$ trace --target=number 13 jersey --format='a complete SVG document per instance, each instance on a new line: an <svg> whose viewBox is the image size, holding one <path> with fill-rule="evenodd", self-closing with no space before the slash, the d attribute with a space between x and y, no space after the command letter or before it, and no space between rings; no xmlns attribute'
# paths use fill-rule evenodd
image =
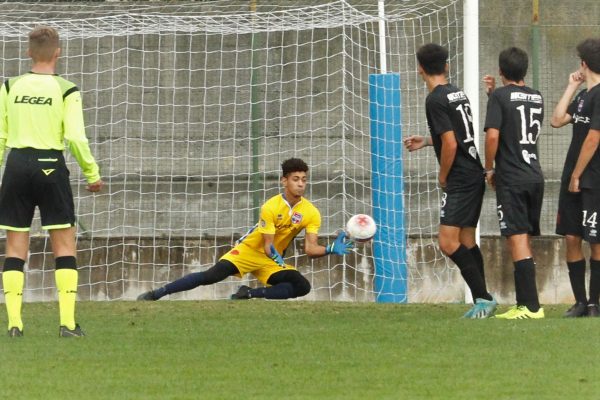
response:
<svg viewBox="0 0 600 400"><path fill-rule="evenodd" d="M437 85L426 98L426 116L436 156L440 162L442 144L441 135L446 132L453 131L456 139L457 145L456 155L447 179L447 188L460 187L482 179L483 169L475 144L470 103L467 97L462 90L450 84Z"/></svg>
<svg viewBox="0 0 600 400"><path fill-rule="evenodd" d="M544 180L539 158L537 143L544 115L543 104L543 99L539 91L528 87L511 84L497 89L489 95L485 124L485 130L492 128L499 130L499 144L495 159L496 181L497 185L511 185L527 183L538 183Z"/></svg>

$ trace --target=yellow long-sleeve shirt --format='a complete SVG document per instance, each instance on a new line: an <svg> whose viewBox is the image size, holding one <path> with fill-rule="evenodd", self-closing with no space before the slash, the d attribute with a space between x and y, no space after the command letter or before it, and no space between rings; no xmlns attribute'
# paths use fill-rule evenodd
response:
<svg viewBox="0 0 600 400"><path fill-rule="evenodd" d="M76 159L89 184L100 180L99 168L90 150L88 140L85 134L81 96L79 91L75 84L56 75L46 74L39 74L32 72L7 80L0 89L0 160L3 159L5 148L26 148L64 150L66 139L70 151Z"/></svg>

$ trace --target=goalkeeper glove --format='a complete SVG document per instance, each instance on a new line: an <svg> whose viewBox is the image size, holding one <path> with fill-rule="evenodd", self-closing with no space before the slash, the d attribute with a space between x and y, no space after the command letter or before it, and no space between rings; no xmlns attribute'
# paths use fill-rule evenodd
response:
<svg viewBox="0 0 600 400"><path fill-rule="evenodd" d="M350 253L350 250L355 246L351 240L346 240L346 233L343 231L339 233L334 242L326 247L326 254L330 254L345 255Z"/></svg>
<svg viewBox="0 0 600 400"><path fill-rule="evenodd" d="M275 263L282 267L286 266L285 265L284 261L281 255L278 253L273 244L271 244L270 249L271 254L269 256Z"/></svg>

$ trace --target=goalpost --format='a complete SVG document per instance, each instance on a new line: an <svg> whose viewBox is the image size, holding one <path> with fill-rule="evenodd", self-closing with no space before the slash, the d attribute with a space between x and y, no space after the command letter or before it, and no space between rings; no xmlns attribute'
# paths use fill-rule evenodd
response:
<svg viewBox="0 0 600 400"><path fill-rule="evenodd" d="M380 72L381 63L400 77L402 135L428 134L424 111L426 89L416 71L415 50L424 43L439 42L450 50L450 81L462 86L463 33L462 0L433 0L387 3L382 17L377 0L361 1L333 0L325 4L302 6L303 2L270 0L270 5L248 0L168 3L6 3L0 5L0 31L2 39L2 77L25 73L30 65L25 56L27 33L40 22L58 28L63 50L58 73L78 84L83 96L87 134L108 186L103 194L88 194L77 164L69 157L78 221L78 262L81 267L79 297L86 300L132 299L141 292L192 272L209 268L256 220L260 204L279 191L280 162L290 157L301 157L310 165L310 184L306 195L322 212L322 243L341 229L352 213L374 214L369 111L369 75ZM437 163L432 150L403 155L402 197L406 243L386 243L406 251L408 301L456 301L464 291L458 271L443 257L436 244L440 194L436 178ZM353 255L310 260L304 256L300 237L285 256L310 280L313 289L306 299L326 300L374 301L376 276L372 248L377 245L377 236L373 245L360 246ZM31 255L27 267L25 301L54 300L53 264L48 239L36 219L32 233ZM248 276L242 281L235 279L176 295L172 299L224 299L241 283L255 284ZM380 23L385 19L384 42L388 52L381 60Z"/></svg>

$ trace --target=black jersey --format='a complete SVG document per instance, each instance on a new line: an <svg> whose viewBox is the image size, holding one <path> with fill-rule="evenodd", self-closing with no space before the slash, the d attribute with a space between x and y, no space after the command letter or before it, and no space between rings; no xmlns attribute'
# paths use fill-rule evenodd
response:
<svg viewBox="0 0 600 400"><path fill-rule="evenodd" d="M528 87L511 84L497 89L491 94L488 100L485 124L485 130L492 128L499 130L499 146L495 157L496 183L500 185L513 185L543 182L543 176L539 160L539 155L536 143L541 132L541 126L544 116L543 99L539 91Z"/></svg>
<svg viewBox="0 0 600 400"><path fill-rule="evenodd" d="M450 84L436 86L426 99L426 115L436 156L440 162L442 142L441 134L453 130L457 144L457 149L455 158L447 179L448 188L460 186L471 183L475 180L480 179L483 173L483 169L474 141L474 132L472 124L472 117L470 104L468 99L462 90Z"/></svg>
<svg viewBox="0 0 600 400"><path fill-rule="evenodd" d="M566 112L572 117L571 122L573 126L572 131L572 138L567 153L561 177L561 183L568 185L570 181L572 173L574 169L584 141L589 130L589 120L586 124L586 117L582 113L584 111L585 98L587 94L587 89L582 89L575 97L568 107Z"/></svg>
<svg viewBox="0 0 600 400"><path fill-rule="evenodd" d="M596 85L587 91L578 104L577 109L572 115L573 131L578 131L583 136L584 140L590 129L596 130L600 130L600 84ZM600 189L600 151L597 150L583 172L580 178L580 187L588 189Z"/></svg>

